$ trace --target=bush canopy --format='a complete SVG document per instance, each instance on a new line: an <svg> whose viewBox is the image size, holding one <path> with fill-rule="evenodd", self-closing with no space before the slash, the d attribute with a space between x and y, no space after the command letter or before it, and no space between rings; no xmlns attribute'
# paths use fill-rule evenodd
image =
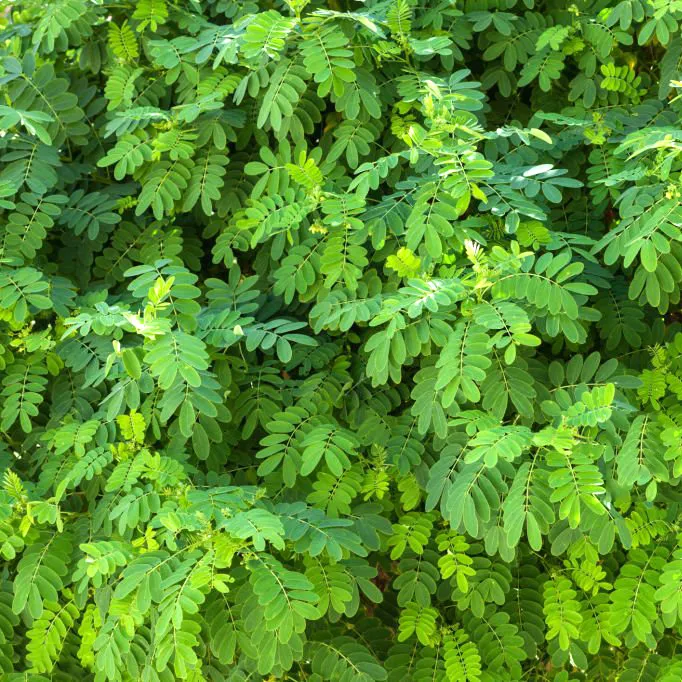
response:
<svg viewBox="0 0 682 682"><path fill-rule="evenodd" d="M679 682L682 678L682 315L682 0L327 0L22 0L1 4L0 43L0 678L9 682L247 682L511 682Z"/></svg>

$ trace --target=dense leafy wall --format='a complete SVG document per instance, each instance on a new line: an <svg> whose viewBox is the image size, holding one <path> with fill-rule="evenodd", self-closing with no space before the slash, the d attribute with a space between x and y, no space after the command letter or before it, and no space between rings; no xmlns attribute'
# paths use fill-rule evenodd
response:
<svg viewBox="0 0 682 682"><path fill-rule="evenodd" d="M682 334L677 334L682 276L682 101L677 96L682 61L680 0L489 0L287 1L213 0L24 0L1 5L0 136L0 676L4 680L190 682L230 680L473 682L603 680L676 682L682 678L682 545L678 542L682 464Z"/></svg>

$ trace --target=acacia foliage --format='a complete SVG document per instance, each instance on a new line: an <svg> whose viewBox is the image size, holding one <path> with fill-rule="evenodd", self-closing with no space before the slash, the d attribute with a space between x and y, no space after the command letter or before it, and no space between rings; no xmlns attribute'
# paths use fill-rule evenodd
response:
<svg viewBox="0 0 682 682"><path fill-rule="evenodd" d="M665 0L538 1L530 0L263 2L228 0L24 0L6 5L0 20L0 474L0 675L3 680L129 682L277 680L502 682L521 679L673 682L681 678L682 556L678 483L682 474L682 334L678 333L682 255L681 2Z"/></svg>

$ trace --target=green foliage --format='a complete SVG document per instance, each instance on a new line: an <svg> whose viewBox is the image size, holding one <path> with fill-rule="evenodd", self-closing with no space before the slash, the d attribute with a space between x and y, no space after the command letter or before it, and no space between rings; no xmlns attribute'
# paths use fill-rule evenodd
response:
<svg viewBox="0 0 682 682"><path fill-rule="evenodd" d="M682 678L682 503L682 315L682 2L665 0L471 0L419 3L412 0L190 0L19 0L0 11L0 359L0 679L63 682L274 681L344 682L673 681Z"/></svg>

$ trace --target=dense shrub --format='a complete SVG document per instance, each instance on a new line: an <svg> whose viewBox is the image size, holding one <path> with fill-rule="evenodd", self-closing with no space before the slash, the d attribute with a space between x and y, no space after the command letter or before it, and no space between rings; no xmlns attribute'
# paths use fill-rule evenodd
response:
<svg viewBox="0 0 682 682"><path fill-rule="evenodd" d="M679 681L682 677L682 553L678 483L682 473L682 333L677 335L682 277L681 1L675 0L386 0L272 0L23 0L2 4L0 104L0 677L4 680L199 682L275 680L348 682Z"/></svg>

